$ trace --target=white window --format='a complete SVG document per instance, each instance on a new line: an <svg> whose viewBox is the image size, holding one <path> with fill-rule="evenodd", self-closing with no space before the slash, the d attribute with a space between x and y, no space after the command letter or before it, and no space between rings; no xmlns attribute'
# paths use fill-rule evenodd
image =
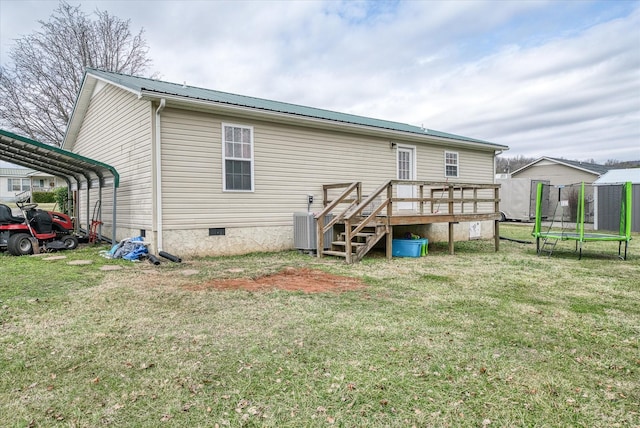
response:
<svg viewBox="0 0 640 428"><path fill-rule="evenodd" d="M397 178L400 180L416 180L416 150L415 146L411 146L397 145ZM403 184L397 183L397 198L416 198L416 186L412 184ZM415 209L415 202L398 202L396 206L398 210L411 210Z"/></svg>
<svg viewBox="0 0 640 428"><path fill-rule="evenodd" d="M407 149L398 149L397 156L398 162L398 166L397 171L398 179L403 180L413 180L412 171L412 151Z"/></svg>
<svg viewBox="0 0 640 428"><path fill-rule="evenodd" d="M253 128L244 126L223 124L222 128L223 136L223 189L226 191L253 191Z"/></svg>
<svg viewBox="0 0 640 428"><path fill-rule="evenodd" d="M8 179L8 191L15 192L27 191L30 190L30 180L28 179Z"/></svg>
<svg viewBox="0 0 640 428"><path fill-rule="evenodd" d="M445 151L445 177L459 177L459 161L457 152L451 152Z"/></svg>

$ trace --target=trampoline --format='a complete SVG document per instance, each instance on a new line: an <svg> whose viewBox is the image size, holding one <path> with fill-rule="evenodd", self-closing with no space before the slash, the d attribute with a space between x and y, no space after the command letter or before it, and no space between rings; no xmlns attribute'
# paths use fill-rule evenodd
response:
<svg viewBox="0 0 640 428"><path fill-rule="evenodd" d="M564 211L562 216L563 223L561 231L552 229L555 218L555 213L562 204L559 190L557 204L550 225L546 231L542 231L543 205L543 194L550 194L543 191L543 186L549 186L542 183L538 183L536 198L536 213L534 229L532 234L536 239L537 254L544 252L551 254L558 240L571 240L576 241L576 249L581 260L583 243L591 241L619 241L618 256L626 260L629 242L631 238L632 204L632 182L627 182L622 185L622 194L620 208L620 215L619 234L613 234L589 232L585 234L585 183L580 184L576 201L575 230L564 230ZM622 255L622 243L624 243L624 255Z"/></svg>

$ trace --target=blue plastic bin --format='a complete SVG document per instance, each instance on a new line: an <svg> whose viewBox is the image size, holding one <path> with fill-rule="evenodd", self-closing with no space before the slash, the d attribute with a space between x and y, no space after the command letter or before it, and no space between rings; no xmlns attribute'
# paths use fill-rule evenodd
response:
<svg viewBox="0 0 640 428"><path fill-rule="evenodd" d="M423 244L422 240L395 239L392 239L392 253L393 257L420 257Z"/></svg>
<svg viewBox="0 0 640 428"><path fill-rule="evenodd" d="M415 257L426 256L428 253L428 239L424 238L419 239L392 239L392 257Z"/></svg>

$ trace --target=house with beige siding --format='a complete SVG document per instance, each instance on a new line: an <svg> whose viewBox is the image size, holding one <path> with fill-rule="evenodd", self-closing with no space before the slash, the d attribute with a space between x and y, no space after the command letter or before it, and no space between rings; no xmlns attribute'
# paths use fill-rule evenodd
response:
<svg viewBox="0 0 640 428"><path fill-rule="evenodd" d="M532 183L532 199L535 192L535 186L538 181L547 182L552 186L561 190L562 195L554 193L549 204L550 212L545 215L549 218L554 215L557 221L562 218L562 214L554 212L559 198L575 200L578 196L578 186L569 186L584 183L589 185L596 181L599 177L607 172L609 168L607 166L593 163L547 157L541 157L513 172L507 181L528 180ZM586 186L585 191L585 214L586 222L593 223L594 213L594 192L592 186ZM535 203L531 208L531 212L535 213ZM506 193L504 203L509 203Z"/></svg>
<svg viewBox="0 0 640 428"><path fill-rule="evenodd" d="M417 209L417 191L424 191L418 181L447 183L492 184L494 180L494 157L509 147L484 141L395 122L376 119L92 69L87 69L64 140L63 148L116 167L120 177L117 205L117 240L142 234L155 252L160 250L181 255L225 255L294 248L293 215L298 212L321 212L327 204L325 184L357 182L364 198L387 180L406 180L407 186L396 186L397 195L406 197L392 209L409 211ZM456 223L456 232L461 240L469 237L468 225ZM484 235L493 236L493 217L486 217ZM435 240L442 231L434 223L425 230ZM111 218L111 203L103 203L102 218ZM108 237L110 226L106 220L102 230ZM88 223L80 212L80 223Z"/></svg>
<svg viewBox="0 0 640 428"><path fill-rule="evenodd" d="M511 178L525 178L537 180L549 180L551 185L566 185L584 182L588 184L592 183L602 175L608 171L608 167L598 164L562 159L547 157L541 157L511 173Z"/></svg>
<svg viewBox="0 0 640 428"><path fill-rule="evenodd" d="M31 169L15 167L0 168L0 201L7 202L14 202L17 197L27 197L33 192L46 192L51 191L58 187L67 185L63 180L50 174L45 173Z"/></svg>

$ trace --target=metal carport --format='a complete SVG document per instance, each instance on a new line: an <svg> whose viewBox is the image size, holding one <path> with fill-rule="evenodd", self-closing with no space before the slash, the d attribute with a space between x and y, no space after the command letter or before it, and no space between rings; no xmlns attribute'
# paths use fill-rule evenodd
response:
<svg viewBox="0 0 640 428"><path fill-rule="evenodd" d="M90 227L90 189L98 189L98 201L102 202L102 191L104 187L110 186L113 192L112 227L112 241L116 240L116 197L119 184L119 175L114 167L92 159L52 146L0 129L0 159L18 165L54 175L66 180L69 191L86 191L86 208L87 232Z"/></svg>

